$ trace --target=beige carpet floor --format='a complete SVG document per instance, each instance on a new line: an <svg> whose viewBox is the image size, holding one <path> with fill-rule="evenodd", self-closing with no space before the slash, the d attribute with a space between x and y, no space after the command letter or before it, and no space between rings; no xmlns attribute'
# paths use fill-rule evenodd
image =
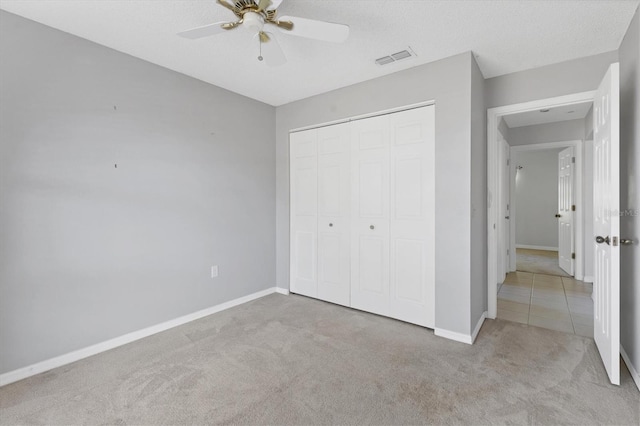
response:
<svg viewBox="0 0 640 426"><path fill-rule="evenodd" d="M540 250L524 249L518 248L516 251L516 267L517 271L568 277L571 276L559 267L558 252L552 251Z"/></svg>
<svg viewBox="0 0 640 426"><path fill-rule="evenodd" d="M428 329L298 296L273 295L266 297L49 372L0 388L0 424L168 424L292 424L380 424L389 425L412 424L597 424L636 425L640 423L640 394L623 366L621 387L610 385L592 339L501 320L487 320L473 346L438 338Z"/></svg>

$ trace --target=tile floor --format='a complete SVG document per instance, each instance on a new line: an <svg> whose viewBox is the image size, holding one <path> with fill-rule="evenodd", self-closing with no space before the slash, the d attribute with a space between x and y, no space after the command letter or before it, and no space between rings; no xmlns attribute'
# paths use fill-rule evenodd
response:
<svg viewBox="0 0 640 426"><path fill-rule="evenodd" d="M593 337L593 302L591 298L592 284L576 280L570 277L564 277L526 272L513 272L508 274L498 293L498 308L497 317L503 319L583 336Z"/></svg>

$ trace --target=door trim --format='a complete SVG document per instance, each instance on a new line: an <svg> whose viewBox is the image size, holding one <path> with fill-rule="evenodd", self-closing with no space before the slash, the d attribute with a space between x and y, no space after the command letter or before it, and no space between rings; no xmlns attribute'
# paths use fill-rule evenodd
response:
<svg viewBox="0 0 640 426"><path fill-rule="evenodd" d="M297 132L340 124L374 117L378 116L391 114L403 111L425 107L426 106L435 105L435 100L429 100L421 102L374 112L348 117L327 122L319 123L307 126L291 129L289 130L289 134Z"/></svg>
<svg viewBox="0 0 640 426"><path fill-rule="evenodd" d="M499 194L497 164L499 144L498 139L498 122L502 116L515 113L538 110L542 108L569 105L586 102L593 102L596 91L588 91L579 93L568 95L491 108L487 110L487 233L487 248L488 252L487 261L488 296L488 318L495 319L497 314L497 250L498 238L497 225L499 227L497 203L492 202Z"/></svg>

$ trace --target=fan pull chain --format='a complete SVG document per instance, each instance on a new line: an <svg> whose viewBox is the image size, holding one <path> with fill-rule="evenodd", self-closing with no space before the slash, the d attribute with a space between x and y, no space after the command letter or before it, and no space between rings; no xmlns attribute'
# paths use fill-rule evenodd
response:
<svg viewBox="0 0 640 426"><path fill-rule="evenodd" d="M262 40L260 36L258 36L259 44L259 55L257 59L260 61L263 61L262 50L261 51L262 45Z"/></svg>

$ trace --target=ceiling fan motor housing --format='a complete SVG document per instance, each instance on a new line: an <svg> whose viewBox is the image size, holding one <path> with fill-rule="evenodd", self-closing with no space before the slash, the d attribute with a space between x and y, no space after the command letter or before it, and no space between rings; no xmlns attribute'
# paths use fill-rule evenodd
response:
<svg viewBox="0 0 640 426"><path fill-rule="evenodd" d="M264 19L262 15L255 12L249 11L243 14L243 26L253 33L256 33L262 31L264 24Z"/></svg>

